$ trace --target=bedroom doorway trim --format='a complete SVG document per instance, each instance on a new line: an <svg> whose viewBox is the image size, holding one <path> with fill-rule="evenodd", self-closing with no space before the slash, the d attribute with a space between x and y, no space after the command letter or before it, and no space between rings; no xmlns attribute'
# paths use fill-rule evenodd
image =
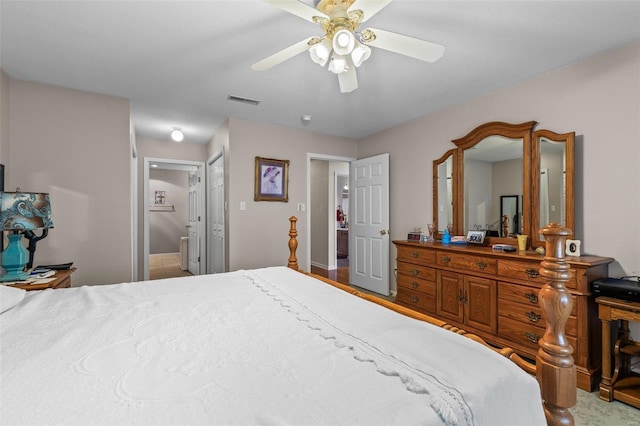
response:
<svg viewBox="0 0 640 426"><path fill-rule="evenodd" d="M199 241L198 250L197 249L200 260L199 274L206 272L206 258L205 253L207 245L207 236L205 230L205 210L206 200L204 188L205 182L205 163L193 161L144 157L143 199L143 280L149 280L149 253L150 249L149 236L149 210L150 204L149 181L150 164L157 164L159 169L180 170L186 171L195 169L200 178L196 188L198 202L196 207L198 216L200 217L197 240Z"/></svg>
<svg viewBox="0 0 640 426"><path fill-rule="evenodd" d="M307 197L306 204L308 207L306 210L306 229L311 230L311 196L311 160L318 160L332 162L350 162L356 160L355 158L312 153L307 153L307 162L306 167L307 173L307 184L306 191ZM305 261L299 266L304 270L311 271L311 232L309 232L309 238L306 238L305 255ZM327 237L329 241L329 256L334 255L328 259L334 259L334 263L333 267L335 268L336 231L330 232ZM335 202L328 205L327 218L329 225L329 229L335 229ZM335 186L334 177L330 175L329 196L330 201L335 199ZM303 216L298 212L301 218Z"/></svg>

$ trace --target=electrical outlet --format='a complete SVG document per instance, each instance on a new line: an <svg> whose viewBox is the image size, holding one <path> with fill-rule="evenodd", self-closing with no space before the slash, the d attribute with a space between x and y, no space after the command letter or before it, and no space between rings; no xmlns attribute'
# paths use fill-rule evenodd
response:
<svg viewBox="0 0 640 426"><path fill-rule="evenodd" d="M240 202L240 209L241 211L245 211L246 209L246 203L244 202Z"/></svg>
<svg viewBox="0 0 640 426"><path fill-rule="evenodd" d="M304 203L298 203L298 211L300 212L304 212L306 207Z"/></svg>

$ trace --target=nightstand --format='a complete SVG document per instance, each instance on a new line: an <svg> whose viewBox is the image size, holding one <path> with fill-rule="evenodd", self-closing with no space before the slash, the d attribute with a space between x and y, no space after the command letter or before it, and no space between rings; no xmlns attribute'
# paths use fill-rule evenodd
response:
<svg viewBox="0 0 640 426"><path fill-rule="evenodd" d="M640 343L630 340L629 321L640 322L640 303L600 296L596 299L599 309L599 317L602 322L603 353L602 358L602 380L600 384L599 395L602 400L611 402L614 398L640 409L640 374L630 370L630 358L640 356ZM612 323L616 323L617 337L615 344L612 343L612 332L611 327ZM612 361L612 352L614 356Z"/></svg>
<svg viewBox="0 0 640 426"><path fill-rule="evenodd" d="M66 270L57 270L53 280L45 283L35 283L11 284L10 286L22 289L29 291L34 290L42 290L50 288L56 289L63 288L69 288L71 285L71 274L76 271L77 268L73 268Z"/></svg>

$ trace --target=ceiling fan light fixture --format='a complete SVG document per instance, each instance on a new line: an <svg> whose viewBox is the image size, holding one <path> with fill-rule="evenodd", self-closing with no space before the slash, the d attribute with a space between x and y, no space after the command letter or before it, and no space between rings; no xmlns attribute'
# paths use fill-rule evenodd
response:
<svg viewBox="0 0 640 426"><path fill-rule="evenodd" d="M355 46L351 54L351 58L353 62L356 67L360 67L360 65L370 57L371 53L371 49L367 46L361 43L356 42Z"/></svg>
<svg viewBox="0 0 640 426"><path fill-rule="evenodd" d="M333 41L333 49L337 54L342 55L346 55L350 54L353 50L355 46L355 38L352 32L345 29L341 29L334 34Z"/></svg>
<svg viewBox="0 0 640 426"><path fill-rule="evenodd" d="M331 59L329 65L328 70L336 74L340 74L348 71L348 65L345 56L339 55L334 54Z"/></svg>
<svg viewBox="0 0 640 426"><path fill-rule="evenodd" d="M331 53L332 48L331 44L331 40L325 38L322 42L315 44L309 48L309 52L312 60L321 66L325 66L328 61Z"/></svg>

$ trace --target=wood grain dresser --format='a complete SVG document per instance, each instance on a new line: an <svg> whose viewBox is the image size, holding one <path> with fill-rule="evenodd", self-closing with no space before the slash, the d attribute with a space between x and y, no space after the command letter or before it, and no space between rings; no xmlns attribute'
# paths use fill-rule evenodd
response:
<svg viewBox="0 0 640 426"><path fill-rule="evenodd" d="M543 256L532 251L507 253L484 247L453 244L446 245L439 242L422 243L405 241L393 241L397 249L397 290L396 303L443 320L480 336L497 347L510 347L526 358L535 359L538 348L538 341L545 332L545 323L538 302L538 293L544 283L539 271ZM615 259L605 257L583 256L565 258L571 267L572 279L566 284L573 297L573 312L566 325L566 333L574 351L573 355L578 375L578 388L589 391L593 391L601 375L602 335L595 298L590 294L590 282L608 275L608 264Z"/></svg>

